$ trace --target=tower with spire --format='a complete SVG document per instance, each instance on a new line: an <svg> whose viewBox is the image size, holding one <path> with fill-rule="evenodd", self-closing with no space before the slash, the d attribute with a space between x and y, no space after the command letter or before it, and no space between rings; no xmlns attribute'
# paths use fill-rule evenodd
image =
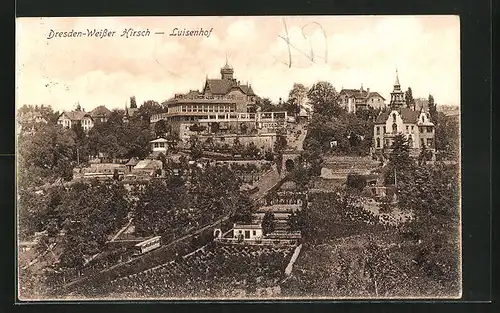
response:
<svg viewBox="0 0 500 313"><path fill-rule="evenodd" d="M404 93L401 89L401 86L399 80L398 74L398 70L396 67L396 79L393 87L393 91L391 93L390 107L393 109L397 109L403 107L405 103L405 97Z"/></svg>
<svg viewBox="0 0 500 313"><path fill-rule="evenodd" d="M228 64L228 58L226 53L226 60L225 64L221 69L220 74L221 72L221 78L224 80L233 80L233 76L234 72L233 68Z"/></svg>

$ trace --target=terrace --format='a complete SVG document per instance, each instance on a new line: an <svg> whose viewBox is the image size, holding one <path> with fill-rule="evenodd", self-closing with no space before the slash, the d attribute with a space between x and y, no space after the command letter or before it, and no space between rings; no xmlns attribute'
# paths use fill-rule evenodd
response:
<svg viewBox="0 0 500 313"><path fill-rule="evenodd" d="M278 247L262 245L257 246L249 245L237 245L213 243L183 257L149 270L114 280L107 286L111 292L121 294L133 294L139 296L169 298L204 297L224 296L235 297L234 291L239 290L241 295L245 295L250 283L254 282L258 288L275 287L283 277L286 268L295 249L294 245L287 245Z"/></svg>

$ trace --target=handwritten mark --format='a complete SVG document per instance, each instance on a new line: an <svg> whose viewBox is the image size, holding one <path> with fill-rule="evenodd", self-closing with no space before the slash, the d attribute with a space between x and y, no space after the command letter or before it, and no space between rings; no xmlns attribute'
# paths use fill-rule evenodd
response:
<svg viewBox="0 0 500 313"><path fill-rule="evenodd" d="M285 30L285 37L279 35L277 36L285 41L288 46L288 53L289 57L288 64L282 61L286 66L287 64L290 69L292 65L291 48L292 48L299 52L305 56L313 63L315 63L315 56L313 46L311 41L309 37L310 55L295 46L291 42L288 32L287 24L285 19L283 19L283 22ZM307 41L308 37L305 32L305 30L308 26L316 25L320 28L323 33L324 37L325 49L325 53L324 57L317 56L325 61L325 64L328 63L328 54L327 35L324 29L320 23L316 22L311 22L311 23L304 25L301 30L303 36Z"/></svg>
<svg viewBox="0 0 500 313"><path fill-rule="evenodd" d="M308 24L307 24L302 27L302 34L306 40L307 38L307 37L304 31L309 26L316 25L320 28L322 32L324 37L325 49L325 55L323 59L325 62L326 64L327 62L328 56L328 52L327 35L324 29L320 23L316 22L312 22ZM309 38L309 42L311 50L311 60L314 64L314 53L311 41Z"/></svg>

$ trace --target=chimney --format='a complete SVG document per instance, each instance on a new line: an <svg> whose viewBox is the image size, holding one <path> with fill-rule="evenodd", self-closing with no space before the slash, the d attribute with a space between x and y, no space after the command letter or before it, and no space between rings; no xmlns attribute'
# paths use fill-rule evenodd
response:
<svg viewBox="0 0 500 313"><path fill-rule="evenodd" d="M370 90L370 88L367 88L367 93L369 96Z"/></svg>

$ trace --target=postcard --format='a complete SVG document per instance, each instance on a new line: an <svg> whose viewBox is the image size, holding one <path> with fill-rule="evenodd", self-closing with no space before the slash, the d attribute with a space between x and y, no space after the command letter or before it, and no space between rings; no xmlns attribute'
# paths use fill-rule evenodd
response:
<svg viewBox="0 0 500 313"><path fill-rule="evenodd" d="M116 300L156 300L423 299L459 299L462 293L460 139L460 19L452 15L398 15L317 16L237 16L21 18L16 19L17 270L17 288L19 301Z"/></svg>

